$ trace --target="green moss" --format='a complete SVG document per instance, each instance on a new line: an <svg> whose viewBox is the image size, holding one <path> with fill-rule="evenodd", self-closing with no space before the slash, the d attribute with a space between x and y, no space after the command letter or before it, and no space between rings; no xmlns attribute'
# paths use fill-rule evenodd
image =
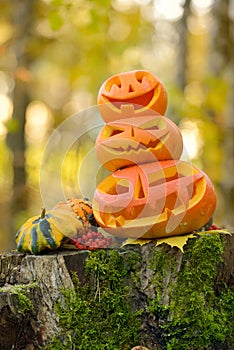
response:
<svg viewBox="0 0 234 350"><path fill-rule="evenodd" d="M16 312L21 314L25 314L27 311L31 311L33 309L33 305L31 300L30 297L30 290L36 286L38 284L34 283L30 283L32 284L23 285L19 285L7 286L0 288L0 293L7 293L11 295L13 300L13 306Z"/></svg>
<svg viewBox="0 0 234 350"><path fill-rule="evenodd" d="M144 343L145 334L140 331L142 322L144 321L144 331L147 331L147 324L154 324L153 334L149 336L155 339L155 329L158 336L155 340L162 350L211 350L230 349L234 340L233 331L234 292L221 283L217 286L217 273L219 264L223 261L222 255L224 247L223 237L218 234L204 234L195 239L190 239L184 248L183 259L178 273L178 262L179 256L176 248L172 249L165 244L160 246L148 245L148 249L153 249L148 255L152 257L146 267L149 274L148 289L153 291L154 297L148 298L144 310L139 310L142 305L142 299L139 303L135 296L141 294L140 268L144 267L141 260L141 248L137 252L130 249L91 252L85 267L87 276L85 285L81 286L74 275L75 289L63 291L64 299L56 307L62 330L61 334L48 345L47 349L78 349L127 350L140 343ZM132 310L133 303L138 310Z"/></svg>
<svg viewBox="0 0 234 350"><path fill-rule="evenodd" d="M155 252L155 262L160 272L155 285L156 293L156 297L154 301L149 302L149 315L161 318L162 337L161 342L163 349L172 350L181 350L220 349L220 346L233 341L233 310L234 306L233 301L234 295L232 291L224 286L220 286L221 292L216 293L214 286L217 275L217 267L222 262L223 242L219 235L202 235L199 239L190 240L189 244L185 246L185 252L182 267L174 284L169 286L169 292L170 301L168 305L162 307L162 293L163 277L167 271L173 272L173 263L175 269L175 261L173 256L165 253L161 250Z"/></svg>
<svg viewBox="0 0 234 350"><path fill-rule="evenodd" d="M77 279L74 275L75 290L63 290L64 301L57 304L56 309L60 319L60 324L63 330L59 337L51 342L46 349L92 349L125 350L129 349L139 341L139 329L140 323L138 318L138 314L132 311L128 287L125 283L125 278L128 271L120 254L114 250L109 251L99 250L101 251L92 252L86 262L85 266L88 282L82 287Z"/></svg>

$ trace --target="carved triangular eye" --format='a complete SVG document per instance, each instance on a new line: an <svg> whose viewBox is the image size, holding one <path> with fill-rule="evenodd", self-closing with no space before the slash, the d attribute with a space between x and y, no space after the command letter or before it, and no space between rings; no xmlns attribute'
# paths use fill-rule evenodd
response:
<svg viewBox="0 0 234 350"><path fill-rule="evenodd" d="M142 83L143 79L142 77L138 77L136 76L137 81L140 83Z"/></svg>
<svg viewBox="0 0 234 350"><path fill-rule="evenodd" d="M152 89L155 83L152 78L152 76L145 71L136 71L135 76L136 80L141 84L145 84L152 87Z"/></svg>
<svg viewBox="0 0 234 350"><path fill-rule="evenodd" d="M126 130L123 128L119 128L115 126L105 125L105 126L102 131L102 137L103 139L117 135L122 133Z"/></svg>
<svg viewBox="0 0 234 350"><path fill-rule="evenodd" d="M121 88L122 86L122 84L120 78L117 76L114 77L106 82L105 86L105 90L108 92L109 92L114 88Z"/></svg>
<svg viewBox="0 0 234 350"><path fill-rule="evenodd" d="M140 129L147 130L154 130L167 128L165 127L167 126L165 120L162 118L156 118L154 119L153 119L149 121L148 121L140 126Z"/></svg>
<svg viewBox="0 0 234 350"><path fill-rule="evenodd" d="M136 180L135 188L134 192L134 196L136 199L145 198L146 196L144 188L144 185L141 179L141 177L138 173Z"/></svg>

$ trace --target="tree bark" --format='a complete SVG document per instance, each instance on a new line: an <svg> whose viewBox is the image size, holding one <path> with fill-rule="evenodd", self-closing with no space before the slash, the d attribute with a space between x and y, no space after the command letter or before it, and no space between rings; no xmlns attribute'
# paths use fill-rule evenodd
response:
<svg viewBox="0 0 234 350"><path fill-rule="evenodd" d="M180 38L180 42L178 51L177 68L177 84L179 88L183 91L187 84L187 68L188 46L188 31L187 22L191 13L190 5L191 1L192 0L186 0L183 6L184 10L183 16L177 24L177 30Z"/></svg>
<svg viewBox="0 0 234 350"><path fill-rule="evenodd" d="M0 255L0 340L1 350L20 349L38 349L49 342L53 336L58 336L60 330L59 319L54 308L56 302L63 300L62 288L70 289L74 287L71 273L76 272L81 283L93 283L93 279L86 279L84 269L88 253L84 251L69 251L65 250L37 256L20 254L16 252ZM173 285L176 292L179 287L179 276L185 265L189 268L192 263L191 252L191 242L196 242L200 239L198 235L186 244L184 253L176 247L172 248L164 243L160 246L155 246L155 243L148 243L142 246L138 245L127 245L116 250L123 258L125 266L128 266L133 252L137 253L139 257L137 273L138 278L132 280L130 274L126 278L126 282L129 286L133 309L147 309L149 300L153 301L158 297L155 291L158 283L162 293L159 307L166 308L171 305L171 292ZM213 288L218 296L224 285L229 291L233 290L234 284L234 231L231 235L225 235L221 237L224 241L224 249L222 253L222 263L218 264L216 277ZM170 321L170 315L166 320L161 316L149 316L148 312L143 312L141 318L142 325L140 330L142 344L150 349L166 349L161 340L164 336L163 324ZM159 265L153 263L155 256L158 252L163 253L165 258L175 262L174 268L169 262L165 269L160 271ZM233 349L233 343L228 346L226 342L213 349L224 349L229 350ZM194 281L194 292L196 292L196 281ZM198 270L200 263L196 263ZM210 349L208 346L203 349Z"/></svg>
<svg viewBox="0 0 234 350"><path fill-rule="evenodd" d="M225 210L224 221L232 227L234 224L234 180L233 176L234 170L234 98L233 100L234 92L234 22L233 18L229 13L229 19L228 26L229 30L228 45L228 60L227 73L229 85L230 86L228 99L228 103L226 123L224 147L225 148L224 171L223 185L226 204L228 210ZM231 3L229 1L229 8L231 7Z"/></svg>
<svg viewBox="0 0 234 350"><path fill-rule="evenodd" d="M15 30L11 45L15 56L16 63L15 72L14 70L15 85L13 93L13 117L16 126L14 131L8 133L7 140L13 154L13 172L14 176L13 185L13 209L20 207L25 210L27 206L27 198L25 188L26 181L25 158L25 151L26 147L25 142L25 116L27 107L30 101L29 90L28 84L30 79L29 66L31 59L29 54L28 45L31 38L31 30L34 1L29 0L19 1L13 0L11 5L12 11L12 20Z"/></svg>
<svg viewBox="0 0 234 350"><path fill-rule="evenodd" d="M84 263L87 253L79 253L75 251L68 252L54 253L46 255L37 256L14 253L9 253L1 256L0 265L0 286L2 286L0 294L0 344L2 350L13 349L37 349L47 341L54 335L58 334L59 330L58 319L54 310L54 305L61 297L61 289L66 288L72 288L73 284L69 272L76 271L82 281L84 275L83 271ZM26 294L27 300L32 302L32 309L30 303L25 305L21 296Z"/></svg>
<svg viewBox="0 0 234 350"><path fill-rule="evenodd" d="M213 73L218 77L224 77L229 87L229 90L227 102L227 106L223 122L221 126L223 128L224 138L223 148L224 152L223 167L223 177L221 180L221 187L223 194L225 207L223 211L223 223L232 227L234 224L234 182L233 178L234 168L234 101L233 99L234 93L234 24L233 17L231 13L231 0L216 0L214 4L213 13L213 28L211 66Z"/></svg>

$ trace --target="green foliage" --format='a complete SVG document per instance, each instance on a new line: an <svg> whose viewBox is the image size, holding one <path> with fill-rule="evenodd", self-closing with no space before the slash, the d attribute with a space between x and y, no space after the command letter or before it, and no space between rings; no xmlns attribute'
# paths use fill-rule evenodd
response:
<svg viewBox="0 0 234 350"><path fill-rule="evenodd" d="M59 13L58 11L52 11L49 16L49 22L52 29L53 30L59 30L62 26L64 23L64 21L62 17Z"/></svg>
<svg viewBox="0 0 234 350"><path fill-rule="evenodd" d="M123 259L115 250L109 251L101 250L90 254L85 266L87 275L93 283L87 283L82 287L74 274L74 280L75 288L72 290L63 290L64 300L59 303L56 308L60 320L60 324L63 330L60 336L55 339L47 346L46 350L59 349L88 349L97 350L95 349L111 350L130 349L139 339L139 322L138 315L131 310L129 299L129 290L124 281L127 271L123 263Z"/></svg>
<svg viewBox="0 0 234 350"><path fill-rule="evenodd" d="M200 161L199 166L211 179L214 184L218 185L222 179L223 173L223 162L224 152L223 143L225 135L225 130L223 127L225 119L228 97L228 85L225 77L216 77L212 75L205 75L202 80L197 81L187 85L184 91L174 86L168 87L168 94L170 98L169 111L168 116L174 116L175 123L179 123L179 127L182 128L180 122L187 120L195 123L199 130L202 142L201 152L197 152L196 159L192 159L192 162Z"/></svg>
<svg viewBox="0 0 234 350"><path fill-rule="evenodd" d="M8 133L15 134L19 131L19 126L20 128L19 121L15 118L13 118L9 120L5 123L5 125L7 129Z"/></svg>

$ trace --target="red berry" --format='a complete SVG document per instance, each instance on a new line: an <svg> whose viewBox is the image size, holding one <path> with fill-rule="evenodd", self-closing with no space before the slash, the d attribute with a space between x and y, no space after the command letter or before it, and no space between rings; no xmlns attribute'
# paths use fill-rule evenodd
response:
<svg viewBox="0 0 234 350"><path fill-rule="evenodd" d="M87 234L87 238L90 239L94 236L93 235L91 231L90 230Z"/></svg>
<svg viewBox="0 0 234 350"><path fill-rule="evenodd" d="M104 247L104 246L106 243L104 239L102 239L101 241L100 239L99 245L100 247Z"/></svg>
<svg viewBox="0 0 234 350"><path fill-rule="evenodd" d="M209 228L208 230L218 230L219 228L216 224L212 224Z"/></svg>

